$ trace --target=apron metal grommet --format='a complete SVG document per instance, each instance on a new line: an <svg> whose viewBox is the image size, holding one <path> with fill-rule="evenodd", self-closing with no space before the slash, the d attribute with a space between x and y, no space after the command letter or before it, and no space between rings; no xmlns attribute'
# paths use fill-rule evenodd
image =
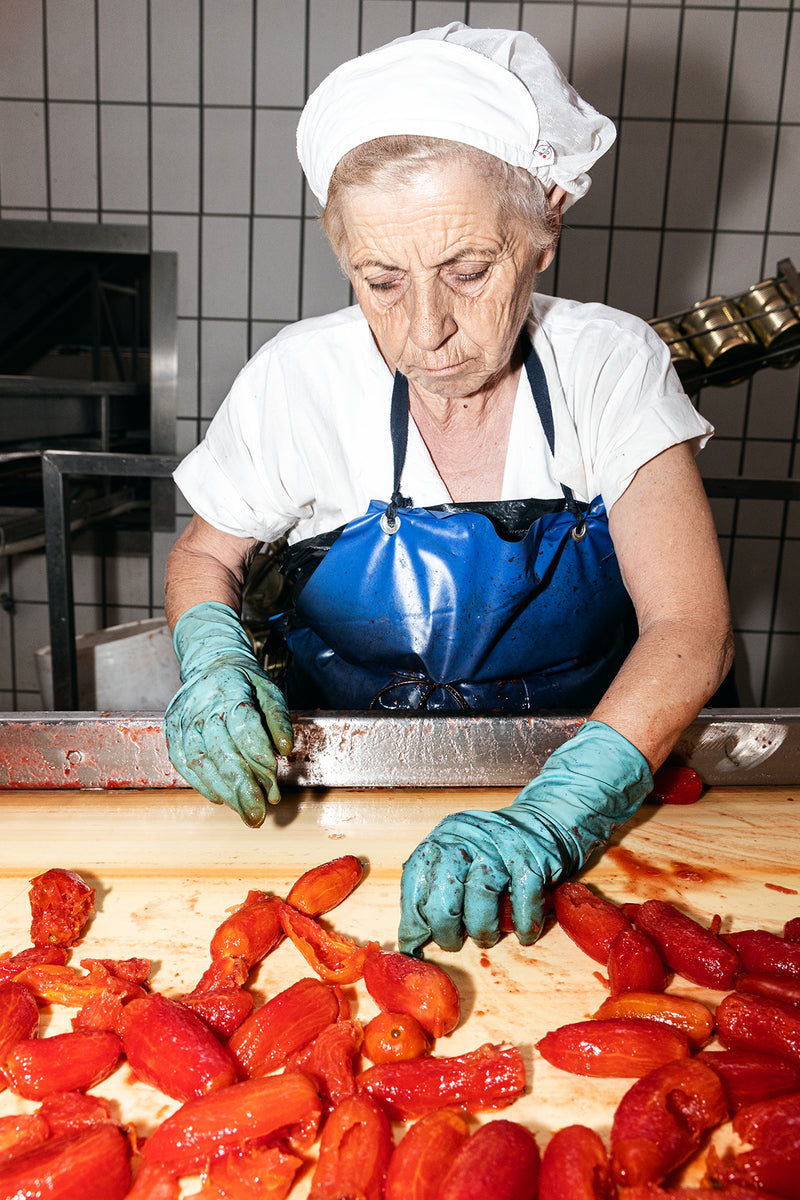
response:
<svg viewBox="0 0 800 1200"><path fill-rule="evenodd" d="M393 521L389 521L386 511L380 516L379 523L381 530L388 535L394 535L399 529L400 522L399 518L396 514Z"/></svg>
<svg viewBox="0 0 800 1200"><path fill-rule="evenodd" d="M582 521L571 529L571 536L574 541L581 541L586 536L587 530L587 525L585 521Z"/></svg>

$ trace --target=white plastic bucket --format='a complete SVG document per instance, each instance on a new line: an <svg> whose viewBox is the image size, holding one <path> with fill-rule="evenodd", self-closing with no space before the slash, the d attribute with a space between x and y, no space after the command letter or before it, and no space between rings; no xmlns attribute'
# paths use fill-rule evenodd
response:
<svg viewBox="0 0 800 1200"><path fill-rule="evenodd" d="M164 618L152 618L115 626L77 637L76 644L79 711L150 712L164 710L180 686L179 668L168 626ZM53 708L52 647L46 646L34 652L35 661L43 709L50 712Z"/></svg>

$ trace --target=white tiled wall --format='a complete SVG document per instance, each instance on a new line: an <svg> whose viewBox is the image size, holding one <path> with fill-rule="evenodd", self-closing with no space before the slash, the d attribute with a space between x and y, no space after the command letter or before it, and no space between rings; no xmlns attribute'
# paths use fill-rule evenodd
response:
<svg viewBox="0 0 800 1200"><path fill-rule="evenodd" d="M148 224L153 248L179 253L179 375L177 447L186 452L202 434L244 357L289 321L349 303L349 290L319 232L294 154L294 130L305 95L339 61L407 32L452 20L525 29L541 38L587 98L618 121L618 145L598 166L592 191L570 215L557 261L541 282L544 289L580 299L601 299L649 317L679 311L715 291L734 293L771 274L784 256L800 265L800 16L791 0L528 0L38 0L0 0L0 218ZM743 702L778 706L800 704L800 504L716 500L714 507L729 575L739 646L739 675ZM763 370L750 384L704 391L697 401L719 432L700 462L705 473L797 477L798 371ZM0 557L0 708L37 707L32 650L48 641L43 556ZM158 612L169 534L156 534L150 556L101 562L79 554L75 574L78 628L84 630Z"/></svg>

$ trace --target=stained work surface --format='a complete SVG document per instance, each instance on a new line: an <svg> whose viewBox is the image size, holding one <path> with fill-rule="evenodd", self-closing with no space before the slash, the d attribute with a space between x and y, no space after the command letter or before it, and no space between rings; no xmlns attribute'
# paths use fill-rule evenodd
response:
<svg viewBox="0 0 800 1200"><path fill-rule="evenodd" d="M28 880L53 865L77 870L97 889L96 914L71 958L149 956L154 989L170 994L192 989L209 962L209 941L216 926L252 887L284 894L304 869L343 854L356 854L368 863L368 872L357 891L324 920L339 932L395 949L401 863L444 814L462 808L496 808L511 802L513 790L416 790L298 792L287 795L260 830L248 830L229 810L211 805L192 792L7 792L0 795L0 951L19 951L29 944ZM800 915L800 862L796 839L800 794L799 789L716 789L691 807L645 807L582 878L616 903L658 898L674 902L704 924L719 913L723 931L760 927L779 933L787 919ZM504 1114L532 1128L543 1150L551 1130L579 1121L607 1136L615 1105L632 1081L581 1078L557 1070L542 1059L534 1044L548 1030L593 1014L607 994L600 969L552 925L534 947L524 949L510 936L486 952L467 944L459 954L429 953L450 973L461 993L463 1023L435 1046L438 1054L459 1054L487 1042L513 1042L521 1048L528 1068L528 1092ZM132 1079L125 1064L94 1091L113 1100L115 1115L146 1133L178 1105ZM310 971L294 946L285 941L250 978L257 998L267 998ZM716 1004L722 997L675 977L668 990ZM74 1011L55 1008L42 1019L42 1033L66 1030ZM347 989L363 1022L377 1010L360 984ZM36 1107L5 1092L0 1093L0 1115Z"/></svg>

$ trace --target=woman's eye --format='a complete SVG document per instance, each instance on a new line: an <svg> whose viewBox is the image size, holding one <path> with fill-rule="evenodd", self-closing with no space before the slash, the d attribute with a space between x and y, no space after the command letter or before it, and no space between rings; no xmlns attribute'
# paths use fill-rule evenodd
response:
<svg viewBox="0 0 800 1200"><path fill-rule="evenodd" d="M374 292L389 292L398 286L399 282L398 280L381 280L377 281L367 281L369 289Z"/></svg>
<svg viewBox="0 0 800 1200"><path fill-rule="evenodd" d="M480 280L488 274L489 270L489 265L483 267L470 272L464 272L458 273L455 277L457 281L462 284L467 283L472 283Z"/></svg>

